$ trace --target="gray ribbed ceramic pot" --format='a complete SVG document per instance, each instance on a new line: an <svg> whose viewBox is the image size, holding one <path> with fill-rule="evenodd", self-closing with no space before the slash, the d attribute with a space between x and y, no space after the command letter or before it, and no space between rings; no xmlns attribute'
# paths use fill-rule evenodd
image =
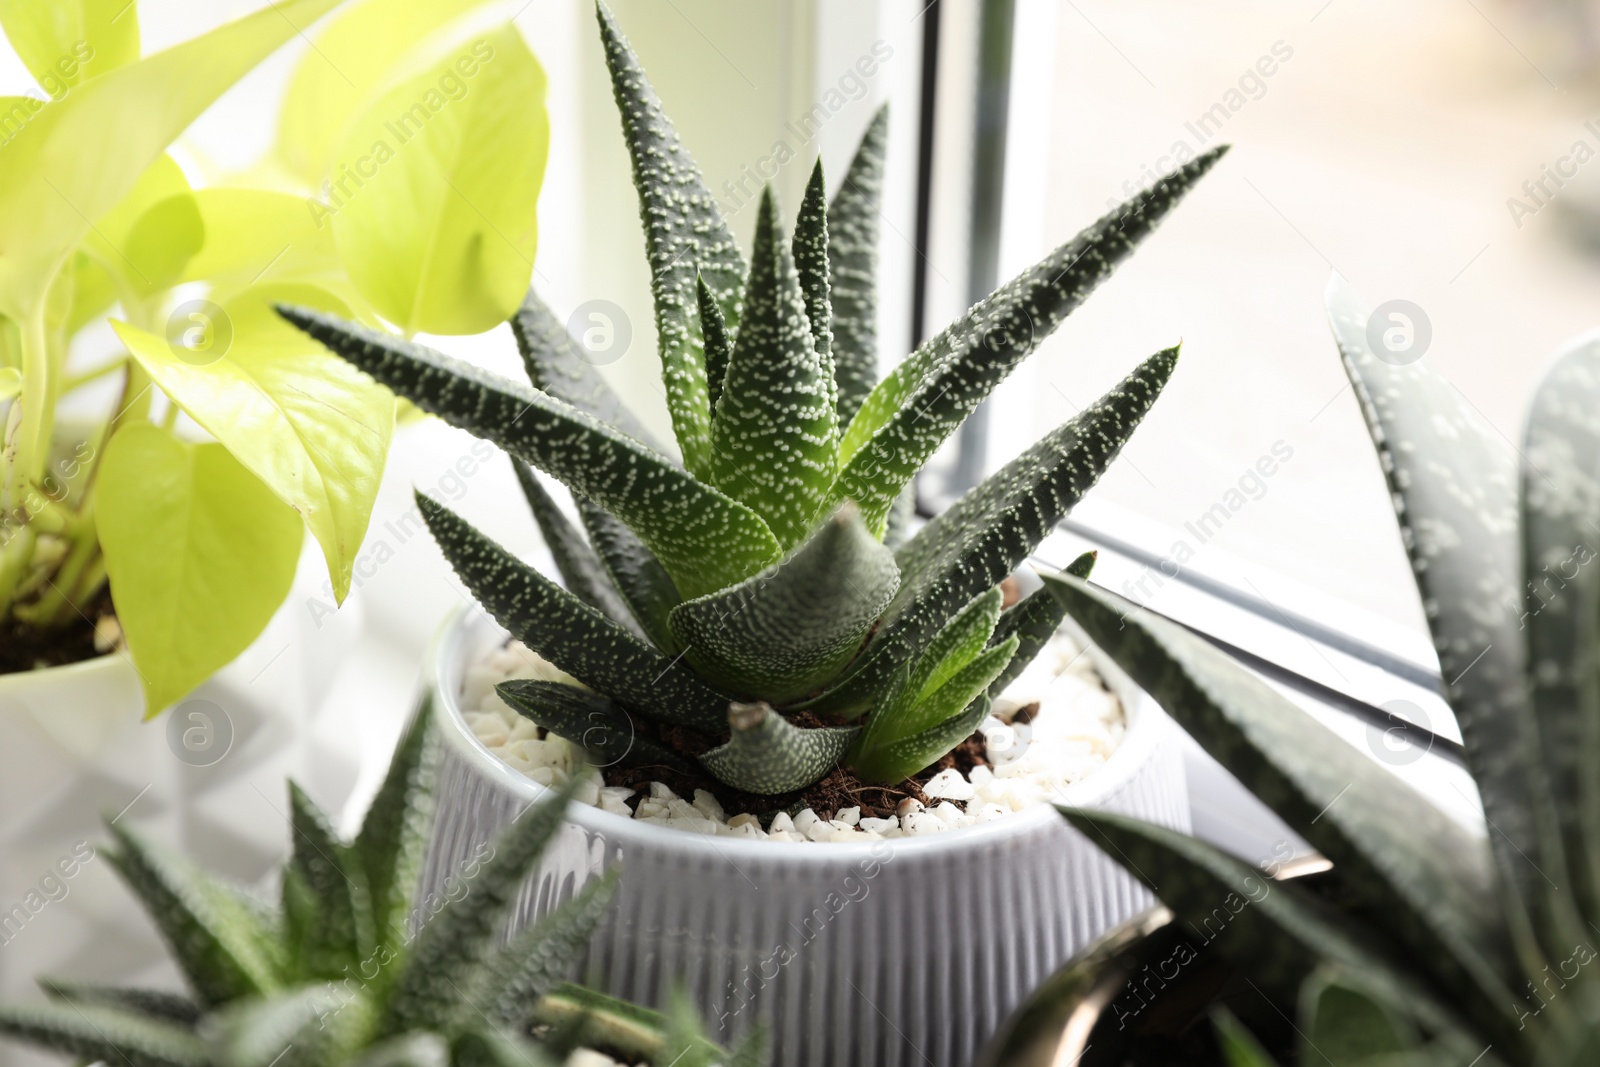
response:
<svg viewBox="0 0 1600 1067"><path fill-rule="evenodd" d="M575 805L560 840L522 891L516 922L534 921L614 862L623 864L621 883L612 911L592 942L585 971L609 993L660 1006L674 986L685 989L725 1040L765 1022L773 1063L782 1067L965 1067L985 1040L1038 983L1111 927L1152 905L1151 896L1046 805L988 824L922 837L865 843L805 844L694 835ZM548 792L486 751L465 725L458 698L465 667L506 636L481 611L463 610L447 624L430 653L426 671L443 740L438 815L424 875L424 891L444 895L446 881L515 816ZM1131 728L1107 765L1061 797L1063 803L1114 810L1188 831L1189 817L1181 760L1170 719L1109 661L1096 653L1096 665L1127 707Z"/></svg>

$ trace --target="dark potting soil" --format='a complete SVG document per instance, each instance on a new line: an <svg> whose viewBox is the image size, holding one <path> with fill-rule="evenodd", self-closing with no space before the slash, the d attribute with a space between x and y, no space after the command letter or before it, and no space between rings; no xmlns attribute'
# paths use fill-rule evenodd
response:
<svg viewBox="0 0 1600 1067"><path fill-rule="evenodd" d="M103 588L99 596L67 625L58 630L43 634L14 619L0 623L0 674L20 672L69 664L94 658L103 653L95 645L96 626L100 619L113 614L109 588Z"/></svg>

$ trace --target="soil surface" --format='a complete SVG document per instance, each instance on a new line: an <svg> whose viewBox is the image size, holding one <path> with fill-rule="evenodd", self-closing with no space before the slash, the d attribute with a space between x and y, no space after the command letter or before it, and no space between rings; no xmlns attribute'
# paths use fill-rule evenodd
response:
<svg viewBox="0 0 1600 1067"><path fill-rule="evenodd" d="M96 623L103 617L113 615L109 587L104 587L94 602L63 628L44 635L15 619L0 623L0 674L20 672L74 663L94 658L103 653L95 644Z"/></svg>

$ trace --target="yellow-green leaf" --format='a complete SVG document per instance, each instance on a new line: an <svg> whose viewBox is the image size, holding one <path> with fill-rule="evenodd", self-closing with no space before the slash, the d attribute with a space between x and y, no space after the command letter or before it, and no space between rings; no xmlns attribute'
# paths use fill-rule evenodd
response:
<svg viewBox="0 0 1600 1067"><path fill-rule="evenodd" d="M536 204L548 147L544 73L513 25L507 25L446 50L437 62L382 94L355 119L344 136L327 205L339 253L355 286L380 314L407 333L470 334L485 331L506 320L518 307L529 285L537 239Z"/></svg>
<svg viewBox="0 0 1600 1067"><path fill-rule="evenodd" d="M116 332L152 378L193 419L233 453L271 492L301 515L322 548L337 599L348 591L355 559L367 527L393 429L394 407L390 394L284 322L270 309L274 300L308 304L347 315L344 303L323 289L285 282L248 288L223 305L196 308L195 335L209 341L209 347L186 346L180 327L168 328L173 340L116 322Z"/></svg>
<svg viewBox="0 0 1600 1067"><path fill-rule="evenodd" d="M21 371L14 367L0 367L0 402L10 400L20 394L22 382Z"/></svg>
<svg viewBox="0 0 1600 1067"><path fill-rule="evenodd" d="M377 92L396 62L450 21L484 4L485 0L366 0L348 6L315 37L315 47L306 51L296 67L286 93L280 117L278 149L284 165L306 184L318 188L331 171L342 134L357 110Z"/></svg>
<svg viewBox="0 0 1600 1067"><path fill-rule="evenodd" d="M219 95L285 41L299 34L340 0L280 0L262 10L155 55L80 83L59 102L47 106L0 148L0 235L0 313L21 322L37 307L63 260L90 229L90 222L112 210L164 150Z"/></svg>
<svg viewBox="0 0 1600 1067"><path fill-rule="evenodd" d="M311 199L281 192L247 188L218 187L198 190L194 194L205 232L205 243L187 265L183 281L208 281L220 286L241 288L263 281L309 281L343 276L330 227L317 225L318 204Z"/></svg>
<svg viewBox="0 0 1600 1067"><path fill-rule="evenodd" d="M133 0L0 0L0 23L14 49L46 93L58 100L82 81L138 60L140 53L140 36L136 6Z"/></svg>
<svg viewBox="0 0 1600 1067"><path fill-rule="evenodd" d="M185 265L204 243L204 226L189 185L179 166L166 154L151 164L117 205L99 219L83 239L83 250L138 297L146 297L171 287L180 279Z"/></svg>
<svg viewBox="0 0 1600 1067"><path fill-rule="evenodd" d="M149 716L176 702L246 648L258 636L288 592L293 579L302 535L298 519L221 445L184 443L170 432L147 423L132 423L119 430L106 447L97 481L97 522L116 611L142 682Z"/></svg>

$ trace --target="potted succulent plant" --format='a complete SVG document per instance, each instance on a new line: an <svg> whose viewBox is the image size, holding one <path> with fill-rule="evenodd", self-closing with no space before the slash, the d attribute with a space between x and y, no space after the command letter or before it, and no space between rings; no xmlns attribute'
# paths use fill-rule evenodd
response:
<svg viewBox="0 0 1600 1067"><path fill-rule="evenodd" d="M0 899L14 900L109 811L136 804L129 819L158 819L206 859L242 876L266 870L276 846L252 778L274 783L291 770L348 790L361 756L358 746L314 734L309 725L357 622L347 616L330 626L302 605L346 597L396 421L394 398L279 320L271 303L288 298L406 331L478 332L514 310L531 274L533 216L546 145L541 68L513 29L451 31L448 20L470 6L365 0L329 22L292 77L274 166L224 184L194 188L166 149L215 98L279 47L338 6L337 0L280 2L160 53L142 57L136 6L38 1L0 5L0 25L44 91L6 100L0 166L0 618L0 777L8 786L0 831L9 845ZM91 945L119 970L152 948L94 866L63 904L0 955L0 990ZM369 126L415 99L430 117L351 198L344 174L376 148ZM498 176L493 194L436 175L447 150ZM471 301L455 300L464 247L480 248ZM469 222L450 199L473 196L483 211ZM442 77L472 88L458 100L438 95ZM307 531L322 551L302 564ZM438 259L409 254L426 238ZM140 723L179 703L165 723ZM522 235L514 248L489 230Z"/></svg>
<svg viewBox="0 0 1600 1067"><path fill-rule="evenodd" d="M1596 873L1600 842L1595 763L1600 737L1596 631L1600 581L1593 566L1600 529L1600 338L1587 334L1562 350L1536 390L1521 444L1508 443L1435 369L1387 347L1360 298L1336 275L1328 294L1334 335L1388 481L1483 812L1481 827L1462 827L1395 775L1324 728L1211 646L1107 592L1072 578L1045 579L1076 620L1209 751L1331 862L1331 870L1286 884L1181 833L1104 813L1070 809L1065 815L1156 892L1177 921L1120 930L1034 1006L1033 1017L1076 1015L1073 1033L1057 1030L1059 1062L1166 1064L1181 1049L1191 1062L1572 1065L1594 1062L1600 1039ZM1139 948L1150 931L1169 951ZM1212 971L1209 989L1195 987L1201 971Z"/></svg>
<svg viewBox="0 0 1600 1067"><path fill-rule="evenodd" d="M496 837L476 841L471 855L435 893L419 893L418 877L433 814L438 745L432 717L424 708L401 739L384 780L353 841L343 840L311 797L291 781L288 800L293 848L277 879L280 899L274 903L113 822L108 858L163 935L187 987L183 992L107 985L53 976L40 978L44 1003L0 1005L0 1034L82 1059L149 1067L381 1067L540 1067L564 1062L582 1067L641 1062L657 1065L756 1067L761 1061L759 1037L731 1055L708 1041L686 1003L666 1017L565 981L616 890L615 870L559 902L544 920L502 945L500 935L520 884L556 836L571 789L551 795Z"/></svg>
<svg viewBox="0 0 1600 1067"><path fill-rule="evenodd" d="M749 269L624 37L602 6L600 31L640 195L676 456L654 441L580 355L552 312L533 294L511 321L533 386L498 378L436 352L315 310L283 306L287 319L413 404L508 450L565 581L565 590L420 493L417 504L457 573L496 622L465 612L449 624L428 665L445 743L441 817L428 877L457 862L463 842L504 821L570 770L586 783L566 840L523 900L522 919L535 921L561 886L589 878L616 852L626 861L617 910L590 954L613 991L655 1002L682 980L728 1035L768 1018L782 1063L962 1063L1024 989L1101 927L1135 910L1143 896L1041 807L979 825L975 780L958 773L993 753L974 741L1002 690L1053 640L1065 613L1040 592L1003 611L1002 584L1108 466L1173 371L1176 348L1155 354L1113 390L901 544L896 510L913 475L984 397L1093 289L1219 157L1216 151L1184 165L996 292L878 381L873 333L876 220L886 116L875 118L831 205L818 166L787 240L770 192L763 197ZM1063 795L1181 826L1187 822L1182 780L1160 713L1110 665L1083 693L1115 711L1122 741L1102 767ZM463 693L483 681L511 634L533 667L495 690L521 716L513 741L551 763L518 769L489 750ZM586 537L565 518L531 467L570 487ZM753 838L848 839L790 847Z"/></svg>

